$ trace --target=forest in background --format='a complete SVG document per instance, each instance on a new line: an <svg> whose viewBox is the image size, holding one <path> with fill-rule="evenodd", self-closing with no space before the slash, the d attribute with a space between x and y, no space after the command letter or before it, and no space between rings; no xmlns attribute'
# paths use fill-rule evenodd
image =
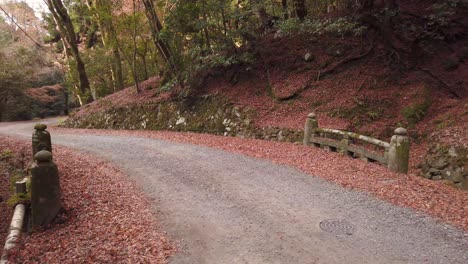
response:
<svg viewBox="0 0 468 264"><path fill-rule="evenodd" d="M44 105L49 104L53 109L65 109L64 100L58 100L54 97L64 93L56 86L43 89L46 93L40 93L40 98L32 98L27 91L28 88L37 87L52 86L63 82L63 74L58 62L58 56L52 53L48 47L44 46L44 39L47 35L47 30L43 28L43 22L35 14L34 10L27 4L23 2L9 2L0 4L0 46L0 120L26 120L35 117L46 116L57 112L49 113L50 109Z"/></svg>
<svg viewBox="0 0 468 264"><path fill-rule="evenodd" d="M266 43L258 41L271 32L275 32L275 36L314 36L320 38L329 36L348 41L359 41L364 49L378 54L384 67L401 74L413 70L421 70L422 57L433 55L438 46L446 46L460 38L464 38L463 19L466 9L466 2L461 0L437 1L416 1L403 9L401 1L387 0L203 0L196 1L180 0L153 1L149 0L88 0L84 1L68 0L44 0L49 12L42 14L42 18L38 19L31 8L22 1L8 1L4 4L0 21L0 79L1 95L0 108L3 120L17 120L48 116L40 112L40 104L32 113L30 106L31 95L42 98L42 104L48 103L50 108L63 108L62 113L66 113L65 105L80 106L135 84L136 92L142 92L139 83L153 76L160 76L162 80L160 91L172 91L178 96L188 96L196 92L203 84L207 77L229 73L232 80L263 61L258 57L258 50ZM447 69L456 67L467 55L466 47L456 61L449 59L445 63ZM463 89L444 85L455 97L464 97ZM64 88L54 86L43 91L25 92L28 88L62 84ZM444 82L433 72L422 68L436 81ZM347 58L351 61L359 58Z"/></svg>

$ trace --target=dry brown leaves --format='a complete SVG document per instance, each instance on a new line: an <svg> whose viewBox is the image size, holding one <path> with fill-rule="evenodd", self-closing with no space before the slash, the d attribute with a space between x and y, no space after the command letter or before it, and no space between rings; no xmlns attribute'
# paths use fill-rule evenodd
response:
<svg viewBox="0 0 468 264"><path fill-rule="evenodd" d="M12 208L7 205L7 201L10 195L10 189L9 174L6 168L4 168L0 163L0 244L2 247L6 238L8 229L9 227L12 214ZM5 149L0 146L0 153Z"/></svg>
<svg viewBox="0 0 468 264"><path fill-rule="evenodd" d="M174 249L157 226L146 198L139 192L134 184L129 182L119 171L110 165L93 157L61 147L55 145L54 152L54 158L59 168L64 211L56 220L55 224L42 230L38 230L30 235L24 237L21 245L12 255L12 262L17 263L165 263L167 257L173 253ZM1 145L12 149L27 145L27 143L9 138L0 138Z"/></svg>
<svg viewBox="0 0 468 264"><path fill-rule="evenodd" d="M112 94L106 97L88 104L81 108L77 112L73 113L78 117L82 115L87 115L98 112L102 112L112 108L124 107L130 105L135 104L154 103L159 102L165 100L170 97L170 92L161 93L155 88L159 86L160 80L158 77L152 77L145 81L140 83L141 93L137 93L135 86L131 86L124 89L118 92Z"/></svg>

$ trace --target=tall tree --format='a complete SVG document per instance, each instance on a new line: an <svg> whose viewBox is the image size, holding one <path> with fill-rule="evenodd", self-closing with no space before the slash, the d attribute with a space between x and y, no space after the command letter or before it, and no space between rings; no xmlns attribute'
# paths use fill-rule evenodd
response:
<svg viewBox="0 0 468 264"><path fill-rule="evenodd" d="M120 90L124 88L123 76L122 69L122 62L121 55L119 49L119 42L112 17L112 12L111 7L109 1L101 0L88 0L87 4L90 9L94 9L94 16L97 23L101 32L102 42L105 48L108 48L112 50L113 58L111 69L111 73L113 81L114 90Z"/></svg>
<svg viewBox="0 0 468 264"><path fill-rule="evenodd" d="M152 0L142 0L145 8L145 13L149 22L150 27L153 40L161 56L164 60L173 74L177 74L176 71L176 67L172 60L172 55L168 44L164 40L160 38L160 33L163 28L155 9L154 4Z"/></svg>
<svg viewBox="0 0 468 264"><path fill-rule="evenodd" d="M78 74L79 88L82 95L86 94L90 89L90 85L88 77L86 72L85 65L81 58L78 47L78 40L71 20L67 10L63 4L61 0L45 0L48 7L53 16L56 21L60 33L65 43L68 47L70 52L74 59L76 64L76 69ZM91 96L87 98L88 102L92 101L93 99Z"/></svg>

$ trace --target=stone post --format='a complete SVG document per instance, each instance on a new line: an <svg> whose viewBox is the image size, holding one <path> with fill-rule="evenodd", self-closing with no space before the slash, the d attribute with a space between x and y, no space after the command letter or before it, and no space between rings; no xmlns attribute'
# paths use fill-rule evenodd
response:
<svg viewBox="0 0 468 264"><path fill-rule="evenodd" d="M57 167L52 160L52 153L45 150L40 150L34 157L35 161L31 168L31 172L32 176L31 181L31 197L32 223L33 227L50 224L59 212L61 208L60 197L60 188L58 171Z"/></svg>
<svg viewBox="0 0 468 264"><path fill-rule="evenodd" d="M24 179L20 181L16 181L15 184L15 190L16 194L23 194L27 193L27 178L24 178Z"/></svg>
<svg viewBox="0 0 468 264"><path fill-rule="evenodd" d="M409 164L409 158L410 144L409 139L407 135L407 129L400 127L395 130L394 135L391 139L390 143L390 147L388 153L388 168L392 171L400 173L407 173Z"/></svg>
<svg viewBox="0 0 468 264"><path fill-rule="evenodd" d="M303 145L309 145L311 137L316 134L316 130L318 127L318 122L316 119L316 114L314 113L309 113L306 120L305 124L304 133Z"/></svg>
<svg viewBox="0 0 468 264"><path fill-rule="evenodd" d="M38 152L42 150L46 150L50 152L52 152L51 136L47 130L47 125L43 124L36 124L34 128L35 129L32 136L32 144L33 156Z"/></svg>
<svg viewBox="0 0 468 264"><path fill-rule="evenodd" d="M351 157L352 155L352 153L348 151L348 148L351 143L351 139L350 139L349 135L345 134L343 137L343 139L341 141L340 151L343 155Z"/></svg>

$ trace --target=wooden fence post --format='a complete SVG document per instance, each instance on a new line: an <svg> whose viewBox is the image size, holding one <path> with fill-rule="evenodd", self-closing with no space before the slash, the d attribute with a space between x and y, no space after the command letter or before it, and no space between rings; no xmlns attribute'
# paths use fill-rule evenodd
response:
<svg viewBox="0 0 468 264"><path fill-rule="evenodd" d="M407 129L400 127L395 130L394 134L391 139L390 143L390 147L388 153L388 168L392 171L400 173L408 173L409 159L410 143L407 134Z"/></svg>
<svg viewBox="0 0 468 264"><path fill-rule="evenodd" d="M316 130L318 127L318 122L316 119L316 114L314 113L309 113L306 120L305 125L304 132L303 145L310 145L310 140L313 135L315 135L316 131Z"/></svg>
<svg viewBox="0 0 468 264"><path fill-rule="evenodd" d="M348 148L351 142L350 136L346 134L343 137L342 141L341 139L341 146L340 151L343 155L351 157L352 155L352 153L348 151Z"/></svg>

